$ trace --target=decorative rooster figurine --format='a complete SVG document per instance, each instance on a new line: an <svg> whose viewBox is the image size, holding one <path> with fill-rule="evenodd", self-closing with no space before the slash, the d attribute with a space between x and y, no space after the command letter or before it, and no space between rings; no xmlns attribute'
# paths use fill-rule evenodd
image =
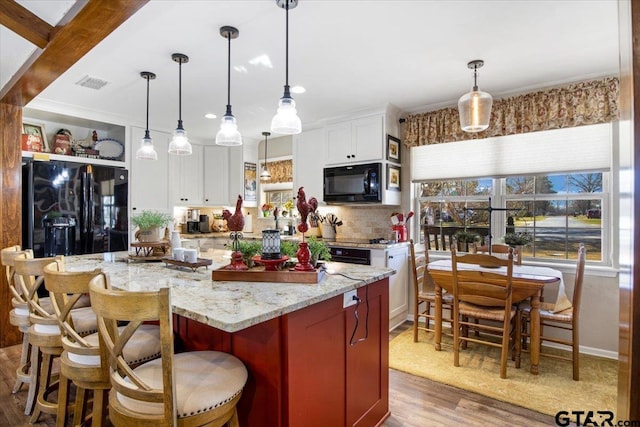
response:
<svg viewBox="0 0 640 427"><path fill-rule="evenodd" d="M228 229L231 231L242 231L244 227L244 217L241 210L243 199L239 194L238 197L234 214L232 215L230 211L226 209L222 211L222 216L227 222Z"/></svg>
<svg viewBox="0 0 640 427"><path fill-rule="evenodd" d="M309 213L315 212L318 206L317 198L311 197L307 203L305 191L304 193L303 187L299 187L296 205L297 209L301 216L300 224L297 225L298 230L304 235L305 232L308 231L308 227L307 220Z"/></svg>

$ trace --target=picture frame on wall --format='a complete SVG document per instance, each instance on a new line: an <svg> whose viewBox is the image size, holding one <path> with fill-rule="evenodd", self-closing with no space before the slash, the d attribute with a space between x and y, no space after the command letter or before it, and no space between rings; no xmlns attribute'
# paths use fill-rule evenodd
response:
<svg viewBox="0 0 640 427"><path fill-rule="evenodd" d="M244 201L257 201L257 167L256 163L244 162Z"/></svg>
<svg viewBox="0 0 640 427"><path fill-rule="evenodd" d="M401 163L401 140L397 138L387 134L387 160L398 163Z"/></svg>
<svg viewBox="0 0 640 427"><path fill-rule="evenodd" d="M401 167L387 164L386 177L386 189L390 191L401 191Z"/></svg>
<svg viewBox="0 0 640 427"><path fill-rule="evenodd" d="M22 127L22 150L36 152L50 152L50 148L46 137L45 128L43 123L23 122Z"/></svg>

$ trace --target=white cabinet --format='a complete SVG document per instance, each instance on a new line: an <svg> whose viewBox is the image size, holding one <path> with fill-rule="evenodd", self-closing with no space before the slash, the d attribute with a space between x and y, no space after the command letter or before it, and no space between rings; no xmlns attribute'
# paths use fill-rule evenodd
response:
<svg viewBox="0 0 640 427"><path fill-rule="evenodd" d="M304 132L293 137L293 169L294 193L299 187L303 186L308 197L315 196L318 201L322 201L323 191L323 169L325 162L325 154L324 133L323 128Z"/></svg>
<svg viewBox="0 0 640 427"><path fill-rule="evenodd" d="M229 169L229 150L227 147L215 146L206 146L204 149L204 195L203 206L224 206L228 205L230 200L229 193L229 184L230 180Z"/></svg>
<svg viewBox="0 0 640 427"><path fill-rule="evenodd" d="M169 199L171 204L175 206L201 206L203 203L203 163L204 147L199 145L192 144L193 153L190 155L169 156Z"/></svg>
<svg viewBox="0 0 640 427"><path fill-rule="evenodd" d="M370 116L330 125L326 126L326 164L359 163L371 161L382 160L384 151L384 117L381 113L380 115Z"/></svg>
<svg viewBox="0 0 640 427"><path fill-rule="evenodd" d="M393 268L397 273L389 277L389 324L390 330L394 329L406 320L409 310L409 273L408 246L404 245L402 246L386 249L373 249L371 255L371 263L375 266Z"/></svg>
<svg viewBox="0 0 640 427"><path fill-rule="evenodd" d="M158 161L142 160L135 159L135 154L131 160L130 183L130 204L132 213L138 213L144 210L167 211L169 207L168 198L168 176L167 172L168 164L168 142L171 135L168 133L153 131L150 132L158 157ZM135 143L140 141L144 135L144 129L136 127L131 127L131 138L133 151L137 150Z"/></svg>

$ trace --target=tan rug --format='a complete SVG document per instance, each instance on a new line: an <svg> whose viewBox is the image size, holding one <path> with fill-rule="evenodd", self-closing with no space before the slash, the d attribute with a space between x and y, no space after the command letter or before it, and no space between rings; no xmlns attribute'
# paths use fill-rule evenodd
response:
<svg viewBox="0 0 640 427"><path fill-rule="evenodd" d="M546 414L554 416L560 411L585 410L603 410L616 411L617 389L617 361L613 360L583 355L580 359L580 382L573 381L571 363L541 356L539 375L532 375L529 371L529 354L522 353L522 369L516 369L513 361L509 360L507 370L507 379L501 379L499 375L499 349L483 345L468 343L469 348L460 352L460 367L453 367L453 350L451 337L443 336L442 351L435 351L433 343L433 333L419 332L419 343L413 343L413 332L411 328L392 340L389 348L391 368L480 394L498 400L528 408Z"/></svg>

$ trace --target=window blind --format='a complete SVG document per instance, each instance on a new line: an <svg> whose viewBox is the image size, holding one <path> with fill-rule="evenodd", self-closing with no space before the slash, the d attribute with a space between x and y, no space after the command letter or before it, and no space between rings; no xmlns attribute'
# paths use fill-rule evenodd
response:
<svg viewBox="0 0 640 427"><path fill-rule="evenodd" d="M462 179L489 177L495 177L587 171L607 171L611 169L612 149L612 123L607 123L568 128L472 140L420 146L411 148L411 182L422 182L431 180Z"/></svg>

